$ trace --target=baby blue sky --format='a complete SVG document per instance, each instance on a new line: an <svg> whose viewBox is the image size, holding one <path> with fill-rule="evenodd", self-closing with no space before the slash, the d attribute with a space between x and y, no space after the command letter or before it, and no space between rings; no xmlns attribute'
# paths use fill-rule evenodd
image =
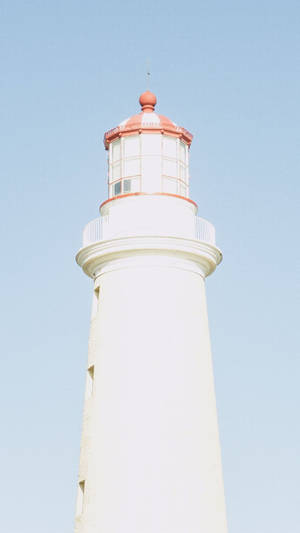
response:
<svg viewBox="0 0 300 533"><path fill-rule="evenodd" d="M297 241L299 177L299 1L192 1L112 2L67 0L47 2L1 0L1 82L2 261L1 292L2 298L1 447L2 469L0 530L6 533L71 533L73 528L92 284L75 263L74 256L81 244L81 230L88 221L96 217L99 204L106 198L106 154L101 140L104 132L139 110L138 95L146 89L146 65L150 61L150 87L158 97L157 110L195 134L191 150L191 197L199 204L199 215L215 223L218 245L224 252L224 261L213 276L206 281L229 528L229 533L298 533L300 525L300 468L298 308L296 304L296 267L299 256Z"/></svg>

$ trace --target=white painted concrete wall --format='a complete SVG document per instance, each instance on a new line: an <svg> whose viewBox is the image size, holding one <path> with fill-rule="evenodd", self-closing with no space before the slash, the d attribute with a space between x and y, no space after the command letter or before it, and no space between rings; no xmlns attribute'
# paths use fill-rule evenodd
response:
<svg viewBox="0 0 300 533"><path fill-rule="evenodd" d="M117 254L100 259L95 286L99 288L99 304L95 299L89 347L89 366L94 364L94 383L92 397L86 397L79 481L85 481L82 512L76 519L76 533L226 533L226 523L221 464L203 272L201 265L193 257L157 250L151 253Z"/></svg>
<svg viewBox="0 0 300 533"><path fill-rule="evenodd" d="M157 235L177 235L191 238L195 238L195 214L197 210L196 205L184 199L169 196L151 195L145 195L143 196L132 196L117 198L103 205L101 209L101 215L106 218L107 222L104 226L103 231L103 239L112 238L130 235L134 236L146 234Z"/></svg>

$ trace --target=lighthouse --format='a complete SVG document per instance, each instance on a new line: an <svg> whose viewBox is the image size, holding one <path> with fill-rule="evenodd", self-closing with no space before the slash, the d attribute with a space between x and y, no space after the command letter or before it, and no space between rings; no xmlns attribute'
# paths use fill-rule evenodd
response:
<svg viewBox="0 0 300 533"><path fill-rule="evenodd" d="M100 217L88 223L83 232L83 244L76 257L77 263L93 281L93 299L91 316L75 526L76 533L227 533L222 470L205 290L205 278L213 272L223 256L215 243L215 230L211 223L199 217L197 205L189 196L189 154L192 138L189 132L155 111L156 97L150 90L140 96L141 111L104 134L104 144L108 154L108 197L100 206Z"/></svg>

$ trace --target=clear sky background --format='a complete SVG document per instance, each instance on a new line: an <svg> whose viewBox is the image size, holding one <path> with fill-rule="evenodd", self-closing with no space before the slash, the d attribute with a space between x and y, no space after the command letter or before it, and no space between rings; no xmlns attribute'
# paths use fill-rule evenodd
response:
<svg viewBox="0 0 300 533"><path fill-rule="evenodd" d="M300 375L298 309L296 305L296 266L299 261L299 208L296 201L299 190L299 28L300 2L288 0L158 2L75 0L45 2L2 0L0 13L1 97L1 211L2 219L1 304L1 438L0 531L4 533L71 533L73 529L92 284L76 265L74 257L81 244L82 226L97 216L99 203L106 198L106 155L102 142L103 133L139 110L138 95L146 89L146 62L151 64L151 88L158 96L157 110L195 134L191 150L191 197L199 204L199 214L216 224L217 242L225 258L215 274L206 281L214 363L229 533L300 533L300 474L299 379Z"/></svg>

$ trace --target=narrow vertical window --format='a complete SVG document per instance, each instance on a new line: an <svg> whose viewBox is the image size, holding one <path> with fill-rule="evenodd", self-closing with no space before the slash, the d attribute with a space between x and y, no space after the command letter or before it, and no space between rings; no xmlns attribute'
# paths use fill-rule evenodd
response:
<svg viewBox="0 0 300 533"><path fill-rule="evenodd" d="M88 368L87 375L87 391L88 397L91 397L93 393L94 383L94 365L92 365Z"/></svg>
<svg viewBox="0 0 300 533"><path fill-rule="evenodd" d="M79 516L82 514L83 510L84 498L85 486L85 482L84 480L79 482L78 487L77 506L77 516Z"/></svg>
<svg viewBox="0 0 300 533"><path fill-rule="evenodd" d="M113 163L120 160L121 156L121 147L120 138L112 143L112 157Z"/></svg>
<svg viewBox="0 0 300 533"><path fill-rule="evenodd" d="M98 285L94 290L95 297L97 301L98 304L99 298L100 286Z"/></svg>
<svg viewBox="0 0 300 533"><path fill-rule="evenodd" d="M95 288L93 296L92 308L91 317L92 321L95 318L98 310L99 296L100 287L99 286Z"/></svg>
<svg viewBox="0 0 300 533"><path fill-rule="evenodd" d="M121 176L121 164L119 163L115 163L112 167L112 178L115 180L120 178Z"/></svg>

